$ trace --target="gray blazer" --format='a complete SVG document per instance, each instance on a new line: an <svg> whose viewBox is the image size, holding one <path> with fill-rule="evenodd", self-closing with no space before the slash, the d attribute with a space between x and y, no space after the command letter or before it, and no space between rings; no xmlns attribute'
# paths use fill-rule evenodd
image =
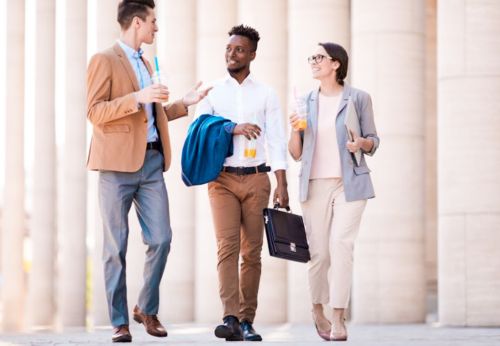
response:
<svg viewBox="0 0 500 346"><path fill-rule="evenodd" d="M379 146L379 138L376 132L371 99L369 94L361 90L353 88L346 84L344 88L342 99L340 103L336 118L336 127L337 139L340 156L342 176L346 201L353 201L366 199L375 197L374 191L370 175L370 170L366 163L364 154L373 155ZM308 127L302 134L303 147L301 160L301 167L299 175L300 187L299 197L301 202L305 202L308 198L308 189L312 160L315 147L318 122L318 99L319 90L313 90L307 95L308 113ZM346 147L346 142L348 141L347 132L344 124L344 120L346 113L346 106L350 97L353 101L360 121L361 135L365 138L370 138L375 142L371 152L363 152L360 166L355 165L351 154Z"/></svg>

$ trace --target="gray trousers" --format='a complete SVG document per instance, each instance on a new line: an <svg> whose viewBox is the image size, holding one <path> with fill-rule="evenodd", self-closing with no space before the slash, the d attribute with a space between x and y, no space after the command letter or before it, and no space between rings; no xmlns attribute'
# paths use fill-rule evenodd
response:
<svg viewBox="0 0 500 346"><path fill-rule="evenodd" d="M101 171L99 175L99 202L104 228L103 255L106 293L111 324L115 327L129 323L127 299L126 276L126 256L129 230L128 221L128 214L133 202L142 230L142 238L147 247L143 278L144 283L140 293L137 305L145 314L153 315L158 313L159 301L159 287L170 249L172 235L170 223L168 197L163 177L163 168L164 160L162 154L156 150L147 150L143 167L139 171L131 173L108 171Z"/></svg>

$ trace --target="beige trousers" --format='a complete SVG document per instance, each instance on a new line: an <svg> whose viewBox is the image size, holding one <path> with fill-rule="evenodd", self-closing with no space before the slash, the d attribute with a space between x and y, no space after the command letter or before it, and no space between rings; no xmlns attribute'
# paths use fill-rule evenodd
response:
<svg viewBox="0 0 500 346"><path fill-rule="evenodd" d="M309 181L309 199L302 204L303 215L306 228L306 233L311 255L308 270L310 295L313 304L328 304L333 308L347 308L349 303L353 266L353 256L354 242L358 233L362 214L366 205L366 200L349 202L345 200L343 183L341 178L331 178L327 179L317 179Z"/></svg>
<svg viewBox="0 0 500 346"><path fill-rule="evenodd" d="M267 173L262 173L240 176L234 174L222 172L216 180L208 184L208 189L218 250L218 262L217 267L219 279L219 292L223 307L223 317L231 315L238 317L241 321L245 320L253 323L256 314L258 293L261 273L261 254L264 228L263 219L263 209L268 206L271 186ZM238 267L240 255L241 256L240 271Z"/></svg>

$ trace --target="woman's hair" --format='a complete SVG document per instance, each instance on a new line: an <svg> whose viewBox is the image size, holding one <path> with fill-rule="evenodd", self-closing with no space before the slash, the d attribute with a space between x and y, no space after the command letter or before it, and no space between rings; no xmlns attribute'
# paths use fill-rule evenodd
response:
<svg viewBox="0 0 500 346"><path fill-rule="evenodd" d="M154 0L124 0L119 3L118 8L118 12L117 19L120 24L122 29L125 30L129 28L132 22L132 19L137 16L138 17L145 21L148 14L148 8L153 9L155 8L155 4Z"/></svg>
<svg viewBox="0 0 500 346"><path fill-rule="evenodd" d="M327 42L323 43L318 44L323 47L326 51L329 56L335 61L339 62L340 65L336 71L336 80L340 85L344 85L344 79L346 78L348 69L348 55L345 49L341 46L335 43Z"/></svg>

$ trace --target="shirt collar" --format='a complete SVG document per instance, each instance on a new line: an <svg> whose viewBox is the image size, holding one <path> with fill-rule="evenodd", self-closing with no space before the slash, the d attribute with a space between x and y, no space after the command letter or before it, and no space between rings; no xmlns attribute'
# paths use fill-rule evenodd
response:
<svg viewBox="0 0 500 346"><path fill-rule="evenodd" d="M118 42L118 43L123 50L124 50L126 54L129 58L140 59L144 52L140 47L139 50L140 51L136 51L132 48L119 39Z"/></svg>
<svg viewBox="0 0 500 346"><path fill-rule="evenodd" d="M255 80L255 79L254 75L250 72L249 74L241 84L242 85L243 85L250 82L254 82ZM224 81L228 82L230 81L239 85L241 85L228 73L227 73L224 79Z"/></svg>

